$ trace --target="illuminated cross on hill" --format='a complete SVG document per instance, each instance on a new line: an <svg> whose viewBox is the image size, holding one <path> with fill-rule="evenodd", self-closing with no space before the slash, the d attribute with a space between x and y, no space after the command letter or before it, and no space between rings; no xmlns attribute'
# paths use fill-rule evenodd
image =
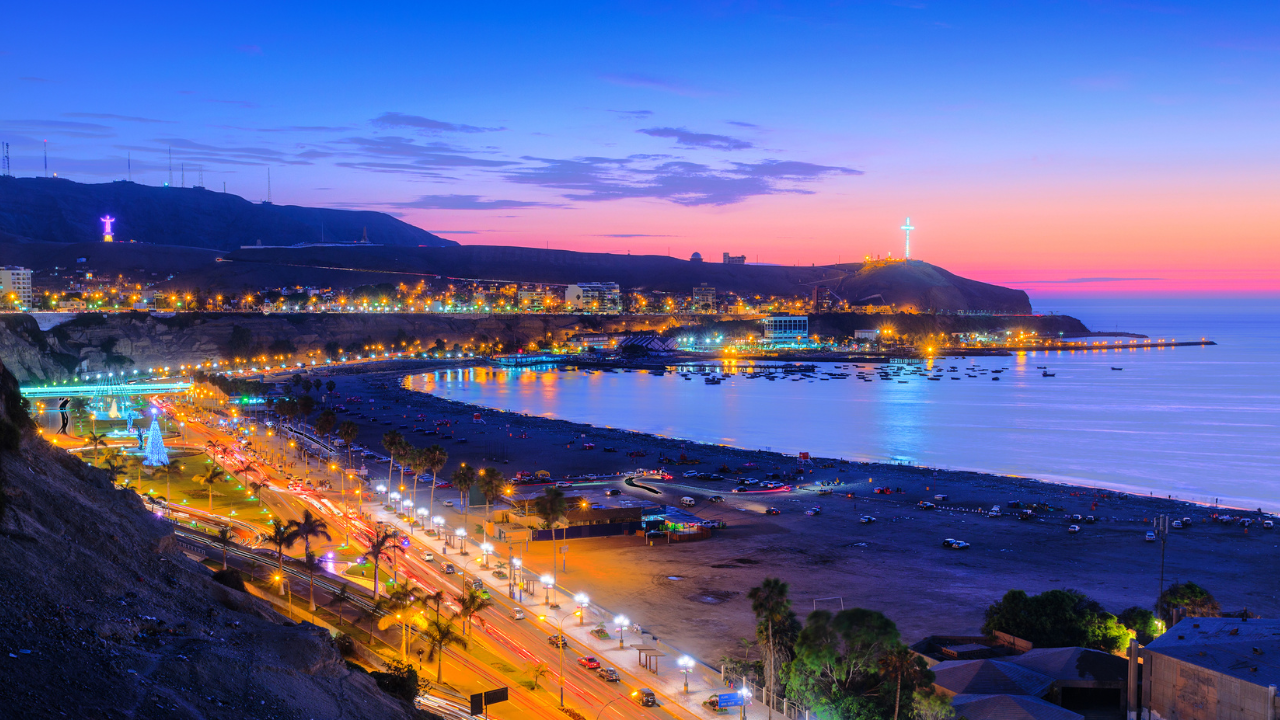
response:
<svg viewBox="0 0 1280 720"><path fill-rule="evenodd" d="M911 224L910 218L908 217L905 224L900 229L904 230L906 235L905 254L905 259L910 259L910 232L915 229Z"/></svg>

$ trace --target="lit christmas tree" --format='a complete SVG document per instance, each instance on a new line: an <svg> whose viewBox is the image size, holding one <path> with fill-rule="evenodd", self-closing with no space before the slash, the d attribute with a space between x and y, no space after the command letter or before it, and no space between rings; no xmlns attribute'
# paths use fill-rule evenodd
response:
<svg viewBox="0 0 1280 720"><path fill-rule="evenodd" d="M145 466L160 466L169 464L169 460L158 421L153 410L153 419L146 436L143 464Z"/></svg>

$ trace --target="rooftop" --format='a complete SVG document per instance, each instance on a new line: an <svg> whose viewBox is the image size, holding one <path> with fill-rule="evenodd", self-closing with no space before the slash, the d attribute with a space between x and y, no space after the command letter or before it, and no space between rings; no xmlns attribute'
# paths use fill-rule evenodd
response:
<svg viewBox="0 0 1280 720"><path fill-rule="evenodd" d="M951 702L958 716L971 720L1083 720L1083 716L1035 697L1024 695L1006 695L968 694L956 696Z"/></svg>
<svg viewBox="0 0 1280 720"><path fill-rule="evenodd" d="M1077 647L1033 649L1019 656L1008 658L1007 661L1053 678L1060 686L1085 685L1096 687L1102 684L1114 684L1117 688L1127 682L1128 660L1105 652Z"/></svg>
<svg viewBox="0 0 1280 720"><path fill-rule="evenodd" d="M952 695L999 695L1004 694L1017 695L1044 696L1055 683L1052 677L1006 661L982 659L978 660L960 660L941 662L931 668L935 675L935 685Z"/></svg>
<svg viewBox="0 0 1280 720"><path fill-rule="evenodd" d="M1258 685L1280 684L1280 620L1227 618L1186 618L1146 646L1147 651L1159 654Z"/></svg>

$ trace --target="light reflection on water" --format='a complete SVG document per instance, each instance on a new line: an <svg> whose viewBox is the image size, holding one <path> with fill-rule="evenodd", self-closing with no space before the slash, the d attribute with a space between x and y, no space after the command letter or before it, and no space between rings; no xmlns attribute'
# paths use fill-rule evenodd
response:
<svg viewBox="0 0 1280 720"><path fill-rule="evenodd" d="M1002 358L943 359L939 364L961 370L944 373L941 382L905 375L906 385L893 380L764 380L735 376L714 387L676 374L563 372L543 369L470 369L411 376L411 388L483 406L714 443L859 460L889 461L1017 475L1158 494L1205 502L1280 510L1273 475L1280 452L1280 381L1274 373L1276 341L1235 340L1229 328L1217 336L1222 346L1100 352L1042 352ZM985 375L965 377L965 367L1007 368L998 382ZM1046 379L1036 367L1046 365L1057 375ZM832 364L821 364L818 372L837 371Z"/></svg>

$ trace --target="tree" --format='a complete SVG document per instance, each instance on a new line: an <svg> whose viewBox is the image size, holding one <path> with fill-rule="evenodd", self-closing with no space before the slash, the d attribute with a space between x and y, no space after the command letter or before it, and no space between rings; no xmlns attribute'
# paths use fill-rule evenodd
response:
<svg viewBox="0 0 1280 720"><path fill-rule="evenodd" d="M337 417L335 412L330 409L325 409L318 417L314 425L316 432L323 436L331 433L337 424Z"/></svg>
<svg viewBox="0 0 1280 720"><path fill-rule="evenodd" d="M413 587L410 581L398 587L388 594L387 601L388 614L378 625L384 629L392 622L398 622L400 626L402 660L407 660L407 625L410 621L411 610L420 604L421 600L422 589Z"/></svg>
<svg viewBox="0 0 1280 720"><path fill-rule="evenodd" d="M309 395L303 395L297 399L298 414L305 420L315 409L316 403L315 399Z"/></svg>
<svg viewBox="0 0 1280 720"><path fill-rule="evenodd" d="M286 546L293 544L293 534L291 526L283 523L278 520L271 520L272 531L266 538L267 542L276 546L278 561L278 578L280 582L280 594L284 595L283 551Z"/></svg>
<svg viewBox="0 0 1280 720"><path fill-rule="evenodd" d="M304 509L302 519L293 523L292 530L293 542L300 540L304 543L305 555L311 555L310 543L312 539L322 538L326 540L332 540L325 521L313 515L309 509ZM309 566L309 602L310 610L313 614L316 609L314 598L314 569Z"/></svg>
<svg viewBox="0 0 1280 720"><path fill-rule="evenodd" d="M125 462L113 459L109 459L103 464L102 468L108 475L113 483L117 482L121 476L126 476L125 483L127 487L127 476L128 468Z"/></svg>
<svg viewBox="0 0 1280 720"><path fill-rule="evenodd" d="M348 454L348 466L351 466L351 448L352 444L359 434L359 427L354 421L344 421L338 426L337 435L343 441L346 446Z"/></svg>
<svg viewBox="0 0 1280 720"><path fill-rule="evenodd" d="M434 444L420 451L420 458L414 463L430 470L432 475L432 485L430 497L430 509L434 513L434 495L437 482L437 473L446 465L448 458L448 452L438 444Z"/></svg>
<svg viewBox="0 0 1280 720"><path fill-rule="evenodd" d="M477 483L480 490L485 498L486 507L484 523L488 523L490 519L491 504L499 498L507 483L507 479L501 471L492 467L481 469ZM487 529L484 534L487 540Z"/></svg>
<svg viewBox="0 0 1280 720"><path fill-rule="evenodd" d="M913 701L912 710L915 720L950 720L955 717L955 711L951 704L950 699L945 696L926 689L916 691L913 695Z"/></svg>
<svg viewBox="0 0 1280 720"><path fill-rule="evenodd" d="M446 649L451 646L456 646L467 649L467 641L456 629L451 620L444 620L438 617L428 623L424 633L430 645L430 650L427 657L428 661L437 660L437 684L442 683L442 667L443 655Z"/></svg>
<svg viewBox="0 0 1280 720"><path fill-rule="evenodd" d="M459 607L457 614L463 621L463 635L469 634L470 618L479 612L493 606L494 602L472 587L467 589L465 593L454 596L454 601Z"/></svg>
<svg viewBox="0 0 1280 720"><path fill-rule="evenodd" d="M252 333L247 329L238 325L233 325L227 347L227 354L231 359L242 358L246 359L253 354L252 351L254 344Z"/></svg>
<svg viewBox="0 0 1280 720"><path fill-rule="evenodd" d="M1116 616L1119 623L1134 633L1138 642L1143 645L1149 644L1153 639L1163 633L1163 628L1161 622L1157 620L1154 614L1151 610L1137 606L1133 606L1122 611Z"/></svg>
<svg viewBox="0 0 1280 720"><path fill-rule="evenodd" d="M325 384L325 388L326 392L330 394L334 392L336 388L336 382L332 380L328 380Z"/></svg>
<svg viewBox="0 0 1280 720"><path fill-rule="evenodd" d="M362 556L374 563L374 598L377 598L380 590L379 575L380 561L390 555L390 546L393 546L397 536L396 532L383 528L378 530L377 536L370 542L368 551Z"/></svg>
<svg viewBox="0 0 1280 720"><path fill-rule="evenodd" d="M381 690L412 705L418 695L418 689L419 683L417 671L407 662L400 662L392 660L385 663L385 671L373 671L369 673Z"/></svg>
<svg viewBox="0 0 1280 720"><path fill-rule="evenodd" d="M344 619L343 615L346 604L354 600L354 595L350 592L350 587L347 583L343 582L338 584L338 589L331 593L330 599L326 606L331 607L337 604L338 608L336 615L339 621Z"/></svg>
<svg viewBox="0 0 1280 720"><path fill-rule="evenodd" d="M92 447L94 451L94 456L95 462L99 457L99 449L106 446L106 434L100 435L93 432L89 432L82 437L85 447Z"/></svg>
<svg viewBox="0 0 1280 720"><path fill-rule="evenodd" d="M393 470L394 462L400 454L404 441L402 434L397 431L393 430L385 433L382 438L382 443L384 448L387 452L390 459L388 470L388 484L390 484Z"/></svg>
<svg viewBox="0 0 1280 720"><path fill-rule="evenodd" d="M463 462L453 473L451 477L453 483L460 494L460 504L464 514L463 528L468 524L470 500L470 488L475 484L477 476L475 469Z"/></svg>
<svg viewBox="0 0 1280 720"><path fill-rule="evenodd" d="M757 634L761 641L766 663L766 690L770 695L774 694L774 685L777 678L779 664L777 660L780 649L789 645L783 638L797 622L788 597L788 584L776 578L766 578L761 585L751 589L747 596L752 602L752 608L757 620ZM772 705L769 709L769 717L772 717Z"/></svg>
<svg viewBox="0 0 1280 720"><path fill-rule="evenodd" d="M1085 647L1114 653L1127 644L1128 632L1116 622L1116 617L1104 611L1100 604L1076 590L1064 589L1047 591L1035 596L1029 596L1022 590L1011 590L1000 600L987 608L982 632L987 635L1002 632L1030 641L1037 647Z"/></svg>
<svg viewBox="0 0 1280 720"><path fill-rule="evenodd" d="M878 662L883 674L894 683L894 709L893 720L898 720L903 686L908 685L912 694L918 684L927 679L931 684L933 677L924 661L907 647L899 643L881 655Z"/></svg>
<svg viewBox="0 0 1280 720"><path fill-rule="evenodd" d="M222 526L219 530L217 537L218 544L221 546L223 555L223 570L227 569L228 565L227 558L227 553L229 546L235 544L235 535L233 529L228 526Z"/></svg>
<svg viewBox="0 0 1280 720"><path fill-rule="evenodd" d="M209 500L209 512L212 513L212 501L214 484L218 482L226 482L226 474L220 467L211 464L208 470L204 473L193 478L194 482L207 488Z"/></svg>
<svg viewBox="0 0 1280 720"><path fill-rule="evenodd" d="M880 715L871 709L881 678L881 659L888 653L902 647L896 626L881 613L859 608L853 608L834 613L822 609L809 614L794 643L795 659L784 668L787 695L810 706L821 716L853 717L866 714ZM779 613L778 590L775 586L762 594L761 602L767 600ZM788 603L785 612L790 612Z"/></svg>
<svg viewBox="0 0 1280 720"><path fill-rule="evenodd" d="M1220 617L1221 608L1217 600L1205 589L1192 582L1172 584L1160 595L1157 604L1157 610L1166 627L1171 627L1174 623L1175 610L1179 611L1179 619L1186 617Z"/></svg>
<svg viewBox="0 0 1280 720"><path fill-rule="evenodd" d="M532 684L531 690L537 691L540 679L546 677L552 673L549 666L545 661L536 661L527 668L526 673L530 679Z"/></svg>
<svg viewBox="0 0 1280 720"><path fill-rule="evenodd" d="M153 477L158 479L163 478L166 483L166 507L170 506L172 502L171 489L171 483L173 479L181 479L183 471L180 465L174 461L163 465L158 466L153 472Z"/></svg>

